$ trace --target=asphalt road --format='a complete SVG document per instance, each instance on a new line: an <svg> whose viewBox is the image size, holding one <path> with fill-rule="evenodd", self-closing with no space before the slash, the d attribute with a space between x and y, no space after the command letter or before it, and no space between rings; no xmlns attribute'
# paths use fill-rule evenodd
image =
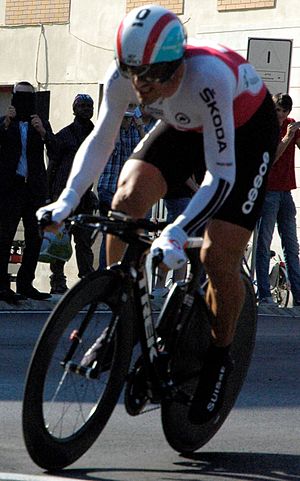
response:
<svg viewBox="0 0 300 481"><path fill-rule="evenodd" d="M266 316L260 315L256 347L252 364L246 382L235 407L220 431L203 449L189 456L180 455L172 450L165 441L160 424L159 410L134 418L127 415L122 404L118 405L104 432L91 449L79 460L67 469L55 474L59 478L93 480L128 481L300 481L300 400L299 393L300 361L300 317ZM23 442L21 428L21 407L24 377L33 346L46 317L43 313L1 313L0 414L0 480L44 480L52 477L33 464L27 453Z"/></svg>

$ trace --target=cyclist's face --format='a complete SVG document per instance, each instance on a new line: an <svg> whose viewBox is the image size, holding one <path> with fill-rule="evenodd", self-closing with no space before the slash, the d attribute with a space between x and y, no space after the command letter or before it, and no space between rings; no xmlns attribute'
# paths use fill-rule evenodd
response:
<svg viewBox="0 0 300 481"><path fill-rule="evenodd" d="M275 105L275 109L276 109L277 116L280 126L282 125L284 121L288 116L290 112L290 110L286 109L284 109L278 105Z"/></svg>
<svg viewBox="0 0 300 481"><path fill-rule="evenodd" d="M146 80L135 75L132 76L131 80L135 91L138 98L139 102L145 105L151 104L157 101L158 99L172 96L178 88L182 78L184 70L183 63L177 69L172 77L168 81L161 83L159 82Z"/></svg>

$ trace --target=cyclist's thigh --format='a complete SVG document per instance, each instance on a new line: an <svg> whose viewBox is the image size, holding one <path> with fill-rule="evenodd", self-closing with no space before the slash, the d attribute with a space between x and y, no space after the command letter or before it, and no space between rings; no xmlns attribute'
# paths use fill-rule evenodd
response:
<svg viewBox="0 0 300 481"><path fill-rule="evenodd" d="M139 217L143 217L153 205L162 197L163 197L167 189L166 183L161 173L158 168L141 160L130 158L125 164L120 174L117 191L113 198L112 205L113 209L121 210L133 216Z"/></svg>
<svg viewBox="0 0 300 481"><path fill-rule="evenodd" d="M201 260L210 271L226 273L235 271L240 272L240 265L243 254L250 237L251 231L240 226L224 221L217 219L212 219L208 224L205 230L203 246L201 250Z"/></svg>
<svg viewBox="0 0 300 481"><path fill-rule="evenodd" d="M192 131L180 131L161 121L156 124L154 129L142 140L134 150L131 158L142 160L156 167L161 173L171 193L175 187L177 191L185 182L193 173L197 174L198 184L204 176L206 170L204 158L203 139L203 134Z"/></svg>

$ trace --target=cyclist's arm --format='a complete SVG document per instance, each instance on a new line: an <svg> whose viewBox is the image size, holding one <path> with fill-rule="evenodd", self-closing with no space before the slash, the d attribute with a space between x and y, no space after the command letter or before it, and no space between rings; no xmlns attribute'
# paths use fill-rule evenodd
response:
<svg viewBox="0 0 300 481"><path fill-rule="evenodd" d="M203 226L212 215L221 207L234 185L236 171L234 135L235 137L233 106L233 94L235 86L235 77L228 72L227 75L219 76L219 81L214 78L209 79L209 73L206 84L211 86L201 90L200 102L199 107L203 121L204 145L206 167L207 171L202 184L181 216L174 223L179 225L188 233L194 232Z"/></svg>
<svg viewBox="0 0 300 481"><path fill-rule="evenodd" d="M79 198L84 194L87 189L102 172L114 147L123 117L125 111L129 102L136 102L130 82L131 81L121 78L114 65L109 70L105 84L104 94L99 113L99 116L94 129L81 145L76 154L66 188L71 189L76 192Z"/></svg>

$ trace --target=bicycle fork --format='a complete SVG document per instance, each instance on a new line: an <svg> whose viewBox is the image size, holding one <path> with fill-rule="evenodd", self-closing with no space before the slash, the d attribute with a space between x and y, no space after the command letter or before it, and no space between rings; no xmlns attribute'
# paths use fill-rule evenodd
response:
<svg viewBox="0 0 300 481"><path fill-rule="evenodd" d="M172 378L170 370L170 355L164 348L164 344L162 339L158 333L154 323L148 287L148 282L146 270L143 266L136 274L137 279L138 293L137 295L140 300L140 313L143 323L143 332L141 339L142 350L144 354L146 373L150 381L148 393L151 400L156 397L156 391L158 387L160 397L167 399L176 399L180 402L187 404L191 403L191 397L177 388ZM190 311L193 304L193 299L191 295L185 294L182 306L185 311L184 318L178 328L183 324ZM185 288L175 284L167 298L166 304L170 297L176 295L175 288L183 290ZM176 316L179 314L177 310ZM162 312L165 312L163 307ZM172 310L174 315L176 313ZM182 295L179 297L182 299Z"/></svg>

